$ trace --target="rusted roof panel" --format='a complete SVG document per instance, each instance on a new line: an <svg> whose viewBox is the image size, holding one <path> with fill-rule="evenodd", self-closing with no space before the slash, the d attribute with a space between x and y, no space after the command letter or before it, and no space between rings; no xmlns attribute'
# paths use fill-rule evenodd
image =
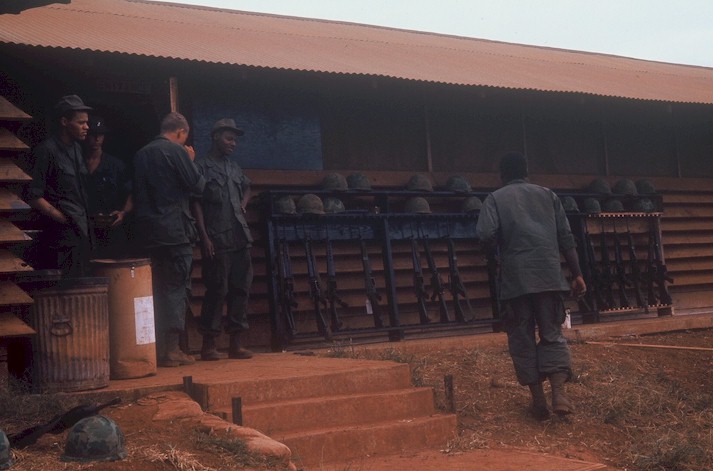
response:
<svg viewBox="0 0 713 471"><path fill-rule="evenodd" d="M135 0L72 0L70 5L54 5L28 10L18 15L0 15L0 42L43 47L67 48L279 69L390 77L401 79L451 84L562 92L573 92L636 99L713 104L713 68L654 62L608 55L532 46L323 20L309 19Z"/></svg>

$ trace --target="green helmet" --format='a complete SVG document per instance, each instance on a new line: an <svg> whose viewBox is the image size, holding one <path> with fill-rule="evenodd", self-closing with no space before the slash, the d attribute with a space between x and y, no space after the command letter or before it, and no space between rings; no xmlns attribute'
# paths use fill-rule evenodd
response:
<svg viewBox="0 0 713 471"><path fill-rule="evenodd" d="M114 461L124 459L127 455L124 445L124 435L116 423L111 419L103 415L94 415L78 421L69 432L65 446L64 452L61 456L61 461L77 461L81 462L100 461Z"/></svg>
<svg viewBox="0 0 713 471"><path fill-rule="evenodd" d="M632 180L623 178L616 182L613 189L613 193L634 196L638 194L636 185Z"/></svg>
<svg viewBox="0 0 713 471"><path fill-rule="evenodd" d="M318 196L314 194L305 194L298 199L297 205L297 209L300 213L307 214L324 214L324 208L322 200Z"/></svg>
<svg viewBox="0 0 713 471"><path fill-rule="evenodd" d="M412 176L407 184L406 189L412 191L426 191L430 192L434 190L431 182L429 178L421 174L417 174Z"/></svg>
<svg viewBox="0 0 713 471"><path fill-rule="evenodd" d="M296 214L296 206L294 200L289 196L286 195L281 197L274 201L273 206L273 212L280 214L288 214L292 215Z"/></svg>
<svg viewBox="0 0 713 471"><path fill-rule="evenodd" d="M480 199L476 196L471 196L464 199L461 205L461 212L470 212L479 211L482 207L482 203Z"/></svg>
<svg viewBox="0 0 713 471"><path fill-rule="evenodd" d="M632 204L631 209L635 212L655 212L656 208L653 202L648 198L637 198Z"/></svg>
<svg viewBox="0 0 713 471"><path fill-rule="evenodd" d="M564 196L561 201L563 207L566 212L579 212L579 209L576 201L573 197L569 196Z"/></svg>
<svg viewBox="0 0 713 471"><path fill-rule="evenodd" d="M588 197L583 202L583 206L586 213L591 214L597 214L602 212L601 207L599 202L596 198Z"/></svg>
<svg viewBox="0 0 713 471"><path fill-rule="evenodd" d="M410 213L429 214L431 213L430 206L428 202L425 198L421 197L411 197L406 200L405 205L405 211Z"/></svg>
<svg viewBox="0 0 713 471"><path fill-rule="evenodd" d="M355 173L350 175L346 177L348 188L353 190L368 191L372 189L370 180L364 175L360 173Z"/></svg>
<svg viewBox="0 0 713 471"><path fill-rule="evenodd" d="M469 193L472 189L470 184L467 179L461 176L457 175L456 176L452 176L447 180L446 187L449 191L452 191L458 193Z"/></svg>
<svg viewBox="0 0 713 471"><path fill-rule="evenodd" d="M345 207L343 203L340 199L332 197L327 197L324 201L324 213L340 213L345 211Z"/></svg>
<svg viewBox="0 0 713 471"><path fill-rule="evenodd" d="M346 191L348 188L347 182L344 176L338 173L332 173L325 176L322 182L322 189L329 191Z"/></svg>
<svg viewBox="0 0 713 471"><path fill-rule="evenodd" d="M625 210L623 204L620 200L616 199L608 199L602 207L602 210L609 213L614 212L624 212Z"/></svg>
<svg viewBox="0 0 713 471"><path fill-rule="evenodd" d="M8 439L4 431L0 429L0 470L5 470L9 468L13 465L13 461L10 452L10 444Z"/></svg>
<svg viewBox="0 0 713 471"><path fill-rule="evenodd" d="M646 179L641 179L636 182L636 187L639 194L652 194L656 193L656 189L651 181Z"/></svg>
<svg viewBox="0 0 713 471"><path fill-rule="evenodd" d="M602 194L609 195L613 193L609 184L604 178L599 178L592 181L589 186L589 191L592 193Z"/></svg>

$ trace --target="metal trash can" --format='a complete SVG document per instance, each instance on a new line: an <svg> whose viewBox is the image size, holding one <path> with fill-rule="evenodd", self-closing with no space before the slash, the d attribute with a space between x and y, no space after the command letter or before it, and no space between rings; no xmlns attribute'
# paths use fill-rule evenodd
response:
<svg viewBox="0 0 713 471"><path fill-rule="evenodd" d="M156 348L151 267L149 259L97 259L92 261L94 274L109 279L108 298L109 314L110 372L111 379L121 379L138 378L157 374Z"/></svg>
<svg viewBox="0 0 713 471"><path fill-rule="evenodd" d="M37 333L33 340L32 382L34 390L45 393L80 391L106 387L109 383L109 330L107 297L109 281L105 278L49 278L45 279L37 278L21 284L35 300L30 310L30 323Z"/></svg>

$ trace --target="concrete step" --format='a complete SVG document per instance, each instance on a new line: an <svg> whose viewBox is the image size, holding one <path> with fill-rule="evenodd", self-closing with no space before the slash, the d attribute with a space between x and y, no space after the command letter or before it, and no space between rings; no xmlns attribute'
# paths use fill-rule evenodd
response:
<svg viewBox="0 0 713 471"><path fill-rule="evenodd" d="M258 376L231 378L222 377L219 381L194 381L193 385L194 397L208 410L217 410L229 407L233 398L240 397L244 407L257 404L319 397L378 392L407 388L411 388L411 376L408 364L382 361L356 361L353 368L332 369L330 363L338 364L339 359L319 359L314 362L317 367L295 371L294 374L277 377L266 375L262 377Z"/></svg>
<svg viewBox="0 0 713 471"><path fill-rule="evenodd" d="M360 458L396 454L406 451L413 451L427 449L437 449L445 445L456 433L457 420L455 414L435 414L430 416L386 421L355 426L334 427L286 434L276 434L271 437L288 446L292 450L293 456L292 460L298 467L307 471L321 469L321 465L328 463L341 463Z"/></svg>
<svg viewBox="0 0 713 471"><path fill-rule="evenodd" d="M415 417L431 415L435 412L433 390L429 388L410 388L383 392L329 396L243 406L242 411L243 425L260 431L270 436L298 431L306 431L313 428L323 428L343 426L353 426L386 420L407 419ZM227 417L232 417L232 410L224 408L219 411L225 413Z"/></svg>

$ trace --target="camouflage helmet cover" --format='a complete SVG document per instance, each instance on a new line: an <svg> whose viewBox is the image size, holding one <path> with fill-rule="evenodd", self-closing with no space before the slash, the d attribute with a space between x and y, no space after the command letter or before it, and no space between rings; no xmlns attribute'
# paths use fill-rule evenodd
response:
<svg viewBox="0 0 713 471"><path fill-rule="evenodd" d="M588 197L583 202L583 206L586 213L591 214L596 214L601 213L601 207L599 202L596 198Z"/></svg>
<svg viewBox="0 0 713 471"><path fill-rule="evenodd" d="M417 174L412 176L409 180L407 184L406 189L412 191L426 191L430 192L434 190L431 182L429 178L421 174Z"/></svg>
<svg viewBox="0 0 713 471"><path fill-rule="evenodd" d="M345 207L343 203L340 199L332 197L326 197L323 204L325 213L340 213L345 211Z"/></svg>
<svg viewBox="0 0 713 471"><path fill-rule="evenodd" d="M322 185L322 190L339 191L346 191L348 188L347 181L344 176L338 173L330 173L323 178Z"/></svg>
<svg viewBox="0 0 713 471"><path fill-rule="evenodd" d="M468 212L479 211L482 207L482 201L476 196L471 196L464 199L461 205L461 212Z"/></svg>
<svg viewBox="0 0 713 471"><path fill-rule="evenodd" d="M4 470L8 468L13 465L13 461L10 452L10 446L9 441L4 431L0 429L0 470Z"/></svg>
<svg viewBox="0 0 713 471"><path fill-rule="evenodd" d="M614 185L613 192L617 194L628 195L634 196L638 194L637 188L634 182L629 179L624 178L617 181Z"/></svg>
<svg viewBox="0 0 713 471"><path fill-rule="evenodd" d="M604 204L601 209L605 212L624 212L625 210L623 204L620 200L616 199L608 199Z"/></svg>
<svg viewBox="0 0 713 471"><path fill-rule="evenodd" d="M609 184L604 178L599 178L592 181L589 186L589 191L592 193L604 194L608 195L613 193Z"/></svg>
<svg viewBox="0 0 713 471"><path fill-rule="evenodd" d="M81 462L100 461L112 461L124 459L127 455L124 445L124 434L113 420L103 415L95 415L83 419L76 423L69 432L65 446L64 452L61 456L61 461L77 461Z"/></svg>
<svg viewBox="0 0 713 471"><path fill-rule="evenodd" d="M372 189L370 180L364 175L360 173L355 173L350 175L346 177L348 188L353 190L368 191Z"/></svg>
<svg viewBox="0 0 713 471"><path fill-rule="evenodd" d="M309 193L311 194L306 194L300 197L297 203L297 209L300 213L307 214L324 214L324 208L322 200L316 195Z"/></svg>
<svg viewBox="0 0 713 471"><path fill-rule="evenodd" d="M405 211L410 213L429 214L431 213L430 206L428 202L425 198L421 197L411 197L406 200L405 207Z"/></svg>
<svg viewBox="0 0 713 471"><path fill-rule="evenodd" d="M286 195L281 197L274 201L273 206L273 211L279 214L296 214L296 206L294 200L289 196Z"/></svg>
<svg viewBox="0 0 713 471"><path fill-rule="evenodd" d="M564 196L561 201L563 207L566 212L579 212L579 209L576 200L571 196Z"/></svg>
<svg viewBox="0 0 713 471"><path fill-rule="evenodd" d="M656 193L656 189L651 181L646 179L641 179L636 181L636 187L639 194L652 194Z"/></svg>
<svg viewBox="0 0 713 471"><path fill-rule="evenodd" d="M469 193L472 189L470 184L466 178L460 175L451 176L447 181L446 188L450 191L461 193Z"/></svg>

